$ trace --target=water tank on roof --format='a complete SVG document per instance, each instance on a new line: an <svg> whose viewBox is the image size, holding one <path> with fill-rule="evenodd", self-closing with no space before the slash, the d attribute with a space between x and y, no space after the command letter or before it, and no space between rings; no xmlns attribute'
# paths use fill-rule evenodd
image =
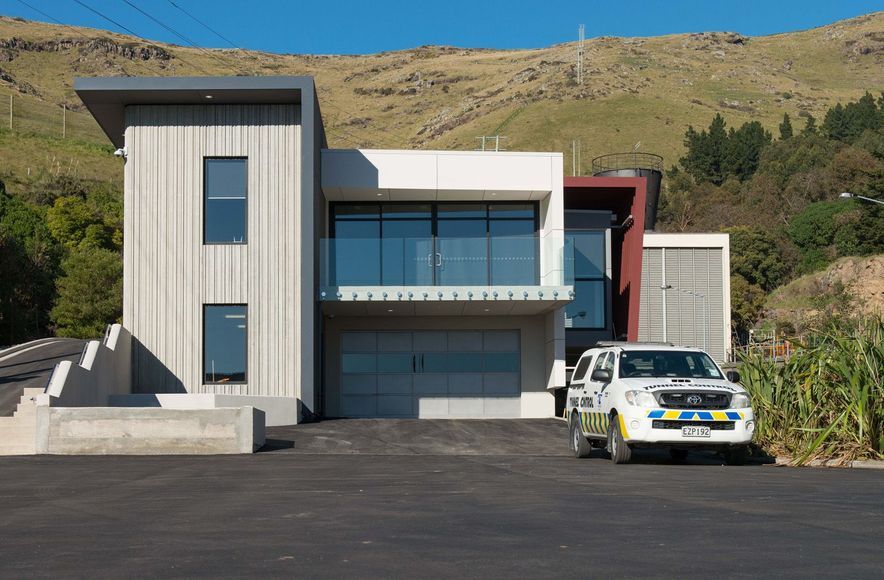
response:
<svg viewBox="0 0 884 580"><path fill-rule="evenodd" d="M654 230L656 221L661 182L663 173L663 158L659 155L648 153L631 152L603 155L592 160L592 172L594 176L627 177L645 177L647 181L645 216L644 230Z"/></svg>

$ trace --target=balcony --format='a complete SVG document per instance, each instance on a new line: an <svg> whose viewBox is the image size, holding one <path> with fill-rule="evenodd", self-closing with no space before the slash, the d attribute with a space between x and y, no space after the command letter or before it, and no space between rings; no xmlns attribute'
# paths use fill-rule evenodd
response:
<svg viewBox="0 0 884 580"><path fill-rule="evenodd" d="M564 254L568 247L561 236L522 235L510 237L346 238L329 238L320 240L320 298L325 313L361 315L373 314L396 315L421 315L430 314L461 315L534 314L564 306L573 298L573 276L566 276Z"/></svg>

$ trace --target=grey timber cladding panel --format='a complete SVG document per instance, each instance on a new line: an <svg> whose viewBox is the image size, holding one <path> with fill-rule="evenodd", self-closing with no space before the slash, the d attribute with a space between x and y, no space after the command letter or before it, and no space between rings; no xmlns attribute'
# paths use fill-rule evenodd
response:
<svg viewBox="0 0 884 580"><path fill-rule="evenodd" d="M294 105L134 105L126 107L126 142L129 153L125 173L124 325L132 332L135 388L140 392L199 392L296 397L299 373L299 321L300 216L300 106ZM212 156L239 156L248 158L248 239L246 245L203 245L203 159ZM204 385L202 381L202 314L203 304L248 304L248 385Z"/></svg>

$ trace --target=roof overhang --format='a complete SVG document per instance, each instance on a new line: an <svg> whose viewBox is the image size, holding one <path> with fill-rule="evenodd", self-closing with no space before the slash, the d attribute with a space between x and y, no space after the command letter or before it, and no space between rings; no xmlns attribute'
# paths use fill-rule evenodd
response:
<svg viewBox="0 0 884 580"><path fill-rule="evenodd" d="M74 79L74 90L115 146L120 147L124 146L125 116L125 107L129 105L237 104L297 104L301 102L302 92L313 93L313 77L301 76L244 77L95 77Z"/></svg>

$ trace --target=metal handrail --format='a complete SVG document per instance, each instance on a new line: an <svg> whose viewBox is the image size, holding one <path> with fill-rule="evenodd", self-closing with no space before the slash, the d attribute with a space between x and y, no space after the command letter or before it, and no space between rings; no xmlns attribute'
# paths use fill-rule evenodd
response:
<svg viewBox="0 0 884 580"><path fill-rule="evenodd" d="M628 152L626 153L618 153L608 154L597 157L592 160L592 170L593 174L615 170L640 169L648 169L663 172L663 157L659 155L641 152Z"/></svg>

